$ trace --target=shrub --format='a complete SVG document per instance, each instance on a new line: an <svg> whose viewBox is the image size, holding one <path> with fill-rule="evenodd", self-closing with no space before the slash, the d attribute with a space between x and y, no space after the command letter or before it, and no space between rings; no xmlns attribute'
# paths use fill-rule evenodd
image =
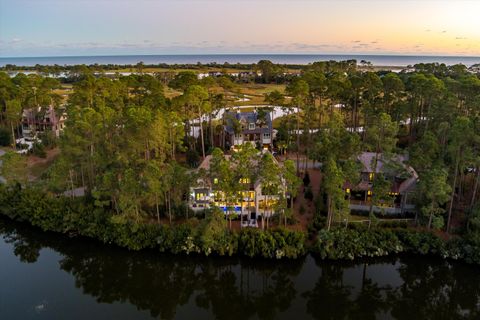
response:
<svg viewBox="0 0 480 320"><path fill-rule="evenodd" d="M45 132L39 135L39 139L41 140L44 147L49 148L54 148L57 144L57 137L56 137L54 132L52 131L45 131Z"/></svg>
<svg viewBox="0 0 480 320"><path fill-rule="evenodd" d="M0 127L0 146L7 146L11 145L12 141L12 138L11 133L8 129Z"/></svg>
<svg viewBox="0 0 480 320"><path fill-rule="evenodd" d="M199 153L195 150L193 149L189 149L186 153L186 158L187 164L191 167L196 167L199 165L200 157Z"/></svg>
<svg viewBox="0 0 480 320"><path fill-rule="evenodd" d="M310 177L308 172L306 172L303 179L303 183L305 187L309 186L310 184Z"/></svg>
<svg viewBox="0 0 480 320"><path fill-rule="evenodd" d="M208 213L206 218L200 223L194 223L190 222L173 226L168 226L148 223L138 222L125 215L117 215L107 210L96 207L82 199L73 199L50 196L39 190L31 188L23 189L18 185L10 186L0 185L0 214L7 216L18 221L25 221L44 230L85 236L97 239L105 243L112 243L131 250L156 249L161 252L184 253L188 254L192 253L226 255L230 256L237 253L252 257L257 256L268 258L295 258L305 253L304 233L280 229L263 231L256 229L244 229L239 234L231 232L227 229L223 214L219 213Z"/></svg>
<svg viewBox="0 0 480 320"><path fill-rule="evenodd" d="M304 254L305 254L305 238L302 232L291 231L284 229L279 229L262 231L258 229L243 229L239 235L238 248L239 253L250 257L259 256L266 258L275 258L279 259L284 257L289 258L295 258Z"/></svg>
<svg viewBox="0 0 480 320"><path fill-rule="evenodd" d="M239 254L251 257L279 258L296 258L306 253L304 233L281 228L263 231L258 229L246 228L237 233L228 231L222 214L208 215L206 219L198 223L190 221L181 225L170 226L138 222L124 215L117 215L105 209L95 207L85 199L72 199L61 197L55 197L35 188L23 188L19 185L0 185L0 214L15 220L27 222L43 230L85 236L97 239L105 243L112 243L131 250L154 249L162 252L228 255ZM363 257L378 257L402 252L425 255L437 255L445 258L460 259L470 263L480 264L480 232L475 229L467 233L464 237L446 241L429 232L421 232L404 228L378 228L369 230L356 224L349 229L341 228L328 231L322 228L326 218L316 215L313 222L309 226L309 235L318 235L312 250L321 257L331 259L351 259Z"/></svg>
<svg viewBox="0 0 480 320"><path fill-rule="evenodd" d="M310 186L306 188L304 195L305 199L309 200L310 201L314 200L313 199L313 193L311 188Z"/></svg>
<svg viewBox="0 0 480 320"><path fill-rule="evenodd" d="M300 215L304 215L306 211L306 210L303 204L301 204L299 208L299 211Z"/></svg>
<svg viewBox="0 0 480 320"><path fill-rule="evenodd" d="M41 143L35 142L32 147L32 153L36 156L41 157L39 158L44 158L46 157L46 153L44 145Z"/></svg>
<svg viewBox="0 0 480 320"><path fill-rule="evenodd" d="M384 256L404 252L425 255L437 255L456 259L466 257L473 261L475 258L472 253L465 254L465 250L461 249L466 244L453 241L447 242L432 233L415 231L403 229L379 229L367 230L345 229L335 229L331 231L322 230L318 233L318 237L313 250L323 258L336 259L352 259L362 257L371 257Z"/></svg>

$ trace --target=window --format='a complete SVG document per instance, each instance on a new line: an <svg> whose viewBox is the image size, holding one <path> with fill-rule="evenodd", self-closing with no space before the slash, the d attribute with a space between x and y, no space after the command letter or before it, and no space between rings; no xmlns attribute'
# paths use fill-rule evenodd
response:
<svg viewBox="0 0 480 320"><path fill-rule="evenodd" d="M250 179L248 178L241 178L239 182L243 184L248 184L250 183Z"/></svg>
<svg viewBox="0 0 480 320"><path fill-rule="evenodd" d="M249 130L254 130L255 128L255 123L249 123L249 128L248 126Z"/></svg>
<svg viewBox="0 0 480 320"><path fill-rule="evenodd" d="M218 184L218 178L214 178L214 182L213 180L214 184Z"/></svg>
<svg viewBox="0 0 480 320"><path fill-rule="evenodd" d="M235 138L237 139L241 139L242 138L242 134L235 134Z"/></svg>
<svg viewBox="0 0 480 320"><path fill-rule="evenodd" d="M263 136L264 139L270 139L270 133L264 133Z"/></svg>
<svg viewBox="0 0 480 320"><path fill-rule="evenodd" d="M205 194L203 193L196 193L196 200L202 200L205 196Z"/></svg>
<svg viewBox="0 0 480 320"><path fill-rule="evenodd" d="M374 173L370 173L369 176L369 180L372 181L373 181L374 177Z"/></svg>
<svg viewBox="0 0 480 320"><path fill-rule="evenodd" d="M346 193L350 193L350 189L348 188L344 191L346 191Z"/></svg>

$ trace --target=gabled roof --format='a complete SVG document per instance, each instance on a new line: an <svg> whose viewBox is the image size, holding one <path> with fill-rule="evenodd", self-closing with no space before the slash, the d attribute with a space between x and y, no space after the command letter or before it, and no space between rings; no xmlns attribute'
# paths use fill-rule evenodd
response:
<svg viewBox="0 0 480 320"><path fill-rule="evenodd" d="M413 168L405 163L408 159L408 157L403 155L393 155L389 160L393 162L407 174L403 175L399 172L389 172L389 174L394 176L395 180L392 187L392 192L404 193L410 191L415 185L418 179L418 175ZM372 168L375 156L375 153L371 152L363 152L358 157L359 162L363 165L362 172L373 173L373 168ZM384 160L384 156L380 153L378 157L376 173L382 173L386 170ZM356 188L360 190L367 190L371 187L367 183L361 182Z"/></svg>
<svg viewBox="0 0 480 320"><path fill-rule="evenodd" d="M199 169L203 169L207 171L210 169L210 165L212 157L212 155L207 155L203 161L201 163L198 168ZM231 160L231 155L224 155L225 159L229 161Z"/></svg>
<svg viewBox="0 0 480 320"><path fill-rule="evenodd" d="M376 154L377 153L371 152L363 152L357 157L360 163L362 164L363 168L362 167L362 172L373 172L373 168L372 168ZM378 173L383 172L384 168L383 154L379 152L377 163L376 173ZM390 158L390 159L395 162L404 166L405 166L403 163L408 160L408 157L401 155L395 155Z"/></svg>
<svg viewBox="0 0 480 320"><path fill-rule="evenodd" d="M231 134L234 134L232 119L235 119L242 123L245 123L245 129L241 131L244 133L257 133L270 132L272 129L272 123L270 113L268 112L265 113L265 124L261 127L259 127L259 123L258 112L254 111L250 112L235 112L230 111L225 113L226 127L226 131ZM256 125L254 130L248 130L248 123L255 123Z"/></svg>
<svg viewBox="0 0 480 320"><path fill-rule="evenodd" d="M203 161L200 164L197 170L201 170L202 169L206 171L207 173L210 169L210 166L212 158L212 155L207 155ZM260 183L258 177L253 183L254 187L256 188ZM277 166L281 167L281 165L274 156L273 161ZM232 156L230 155L224 155L224 156L227 161L231 161ZM255 161L253 162L252 162L255 166L259 166L261 162ZM258 152L262 154L266 153L270 153L270 151L266 150L261 150L263 151ZM209 184L210 182L208 181L204 181L203 179L199 179L201 180L205 183Z"/></svg>

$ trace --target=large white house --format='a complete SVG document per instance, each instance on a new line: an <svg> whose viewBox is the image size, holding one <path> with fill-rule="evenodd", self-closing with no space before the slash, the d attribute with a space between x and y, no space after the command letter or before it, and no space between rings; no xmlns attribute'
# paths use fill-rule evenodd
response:
<svg viewBox="0 0 480 320"><path fill-rule="evenodd" d="M245 184L244 191L239 192L237 200L232 203L225 202L225 197L223 191L218 188L217 180L212 181L207 174L197 179L195 186L191 187L189 201L189 205L192 210L198 211L213 207L217 207L226 212L234 212L237 214L249 215L253 213L256 216L273 214L273 209L274 205L278 200L280 196L266 194L259 179L252 181L247 178L240 179L239 183ZM198 172L209 172L212 156L208 155L198 168ZM231 159L231 155L224 155L227 160ZM285 190L284 182L282 178L283 190ZM275 161L278 166L278 162Z"/></svg>

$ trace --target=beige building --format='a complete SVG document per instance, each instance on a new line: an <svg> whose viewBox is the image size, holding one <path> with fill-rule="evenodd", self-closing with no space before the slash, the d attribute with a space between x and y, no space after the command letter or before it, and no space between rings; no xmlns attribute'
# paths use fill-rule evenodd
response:
<svg viewBox="0 0 480 320"><path fill-rule="evenodd" d="M218 207L226 213L230 211L239 214L247 215L253 213L257 216L273 214L274 206L278 200L278 195L272 195L266 194L262 188L262 184L259 180L253 181L247 178L242 179L238 182L245 185L243 191L239 192L234 202L227 203L224 192L218 188L218 181L211 181L207 174L196 181L196 185L191 187L189 201L190 208L195 211L202 210L213 207ZM200 172L209 173L212 155L208 155L197 169ZM231 155L224 155L227 160L231 159Z"/></svg>
<svg viewBox="0 0 480 320"><path fill-rule="evenodd" d="M23 110L22 121L22 132L24 137L34 137L42 133L50 131L54 133L57 138L60 134L60 132L64 129L66 117L66 113L63 111L55 110L53 106L46 107L42 107L27 109Z"/></svg>

